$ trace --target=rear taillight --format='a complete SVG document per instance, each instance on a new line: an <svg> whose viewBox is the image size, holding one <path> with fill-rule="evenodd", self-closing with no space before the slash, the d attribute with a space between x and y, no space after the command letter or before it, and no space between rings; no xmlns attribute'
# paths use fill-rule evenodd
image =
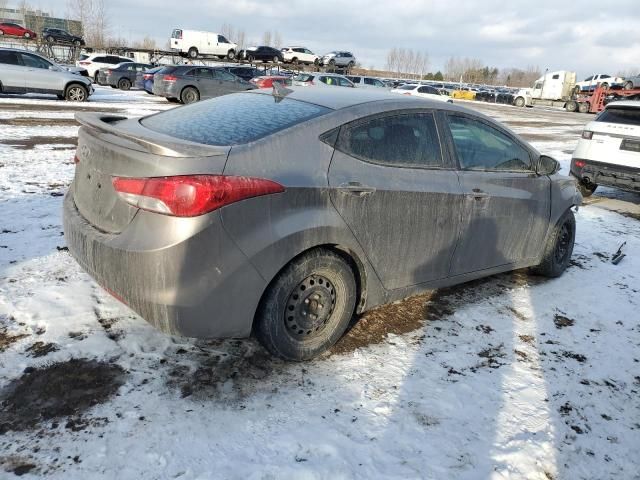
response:
<svg viewBox="0 0 640 480"><path fill-rule="evenodd" d="M584 139L591 140L593 136L593 132L591 131L584 130L582 133L582 138Z"/></svg>
<svg viewBox="0 0 640 480"><path fill-rule="evenodd" d="M75 155L73 160L74 164L78 164L80 161L80 160L77 154Z"/></svg>
<svg viewBox="0 0 640 480"><path fill-rule="evenodd" d="M404 95L411 95L411 93L407 92L407 93L402 94Z"/></svg>
<svg viewBox="0 0 640 480"><path fill-rule="evenodd" d="M164 81L170 82L174 82L177 81L177 77L173 75L165 75L164 77Z"/></svg>
<svg viewBox="0 0 640 480"><path fill-rule="evenodd" d="M82 65L89 65L92 63L89 61L80 61L79 64Z"/></svg>
<svg viewBox="0 0 640 480"><path fill-rule="evenodd" d="M586 164L586 162L582 160L575 160L574 163L575 166L579 168L583 168Z"/></svg>
<svg viewBox="0 0 640 480"><path fill-rule="evenodd" d="M143 74L144 81L145 80L150 80L153 76L153 74Z"/></svg>
<svg viewBox="0 0 640 480"><path fill-rule="evenodd" d="M132 205L142 209L162 214L180 217L192 217L201 215L238 201L254 197L283 192L284 186L270 180L247 177L215 175L194 175L190 176L156 177L152 178L134 178L114 177L112 181L114 188L125 201Z"/></svg>
<svg viewBox="0 0 640 480"><path fill-rule="evenodd" d="M106 74L109 75L113 74L112 73L112 70L107 70Z"/></svg>

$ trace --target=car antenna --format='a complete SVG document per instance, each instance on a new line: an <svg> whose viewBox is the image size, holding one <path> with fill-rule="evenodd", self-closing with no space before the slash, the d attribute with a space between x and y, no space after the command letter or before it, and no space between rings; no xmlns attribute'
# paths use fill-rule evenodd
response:
<svg viewBox="0 0 640 480"><path fill-rule="evenodd" d="M273 88L272 94L275 99L277 103L281 101L288 95L294 91L287 88L278 81L272 82Z"/></svg>

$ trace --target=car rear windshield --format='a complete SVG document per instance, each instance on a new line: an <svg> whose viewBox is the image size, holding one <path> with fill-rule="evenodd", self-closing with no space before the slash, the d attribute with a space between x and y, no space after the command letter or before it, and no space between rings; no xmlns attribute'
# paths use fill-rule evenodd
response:
<svg viewBox="0 0 640 480"><path fill-rule="evenodd" d="M640 126L640 108L609 107L604 110L596 119L597 122L602 122Z"/></svg>
<svg viewBox="0 0 640 480"><path fill-rule="evenodd" d="M163 67L155 73L162 74L167 74L171 73L177 69L177 67L175 66L167 66Z"/></svg>
<svg viewBox="0 0 640 480"><path fill-rule="evenodd" d="M149 116L141 120L142 125L157 132L193 142L210 145L235 145L249 143L294 125L328 113L331 109L317 105L290 99L275 98L271 95L247 93L240 93L219 97Z"/></svg>

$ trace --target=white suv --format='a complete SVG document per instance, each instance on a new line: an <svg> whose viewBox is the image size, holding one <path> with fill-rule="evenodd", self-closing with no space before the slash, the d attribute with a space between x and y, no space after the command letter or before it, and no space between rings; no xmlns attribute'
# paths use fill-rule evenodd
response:
<svg viewBox="0 0 640 480"><path fill-rule="evenodd" d="M622 87L624 83L624 78L616 77L605 74L596 74L586 78L583 82L577 82L575 87L576 93L585 92L589 92L595 90L598 85L600 85L605 88L613 86L618 86Z"/></svg>
<svg viewBox="0 0 640 480"><path fill-rule="evenodd" d="M76 64L77 67L82 67L86 69L89 77L93 78L97 82L98 71L102 68L108 68L124 62L133 62L133 59L126 57L116 55L104 54L90 54L92 55L82 54Z"/></svg>
<svg viewBox="0 0 640 480"><path fill-rule="evenodd" d="M297 63L318 65L320 57L308 49L304 47L293 46L291 47L285 47L281 49L285 63Z"/></svg>
<svg viewBox="0 0 640 480"><path fill-rule="evenodd" d="M579 188L583 196L589 196L594 192L598 185L610 186L640 193L640 101L627 100L610 103L594 120L586 125L572 157L570 170L572 175L578 179Z"/></svg>

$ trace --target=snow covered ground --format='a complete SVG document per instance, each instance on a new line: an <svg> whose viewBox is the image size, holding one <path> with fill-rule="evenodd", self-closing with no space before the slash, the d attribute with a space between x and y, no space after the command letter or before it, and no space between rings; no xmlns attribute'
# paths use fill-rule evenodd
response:
<svg viewBox="0 0 640 480"><path fill-rule="evenodd" d="M96 285L66 253L61 225L62 196L71 181L76 130L73 113L82 109L140 115L171 107L147 94L99 88L89 104L79 105L33 98L0 97L0 401L0 477L71 479L340 479L344 478L523 479L640 479L640 260L639 195L602 188L577 214L578 229L572 265L560 279L548 280L516 271L406 300L365 314L328 356L306 364L287 364L271 358L253 341L197 341L160 334ZM563 164L565 172L581 128L590 116L554 111L468 103L506 123ZM617 266L610 263L610 256L624 240L628 256Z"/></svg>

